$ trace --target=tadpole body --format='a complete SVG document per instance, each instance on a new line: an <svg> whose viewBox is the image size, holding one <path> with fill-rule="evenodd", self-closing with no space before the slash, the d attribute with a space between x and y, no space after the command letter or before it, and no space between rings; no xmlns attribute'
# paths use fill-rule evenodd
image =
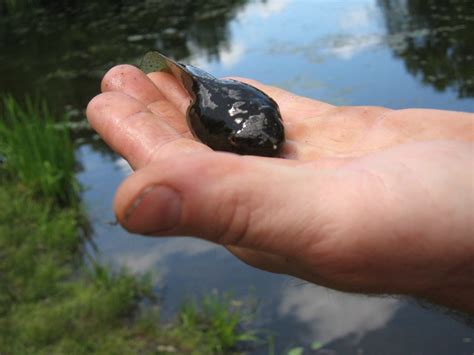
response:
<svg viewBox="0 0 474 355"><path fill-rule="evenodd" d="M158 52L149 52L144 57L141 67L145 72L164 71L170 72L183 86L191 98L191 102L187 110L186 118L188 126L195 137L214 150L225 151L246 155L271 156L277 156L285 140L284 129L279 107L275 101L262 91L250 85L235 80L219 79L196 67L175 62Z"/></svg>

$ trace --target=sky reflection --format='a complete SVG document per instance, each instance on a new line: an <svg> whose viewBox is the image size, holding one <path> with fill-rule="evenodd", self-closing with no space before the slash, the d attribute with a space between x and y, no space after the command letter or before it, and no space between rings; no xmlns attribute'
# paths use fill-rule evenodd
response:
<svg viewBox="0 0 474 355"><path fill-rule="evenodd" d="M300 322L308 324L310 332L306 336L311 339L319 341L325 345L352 334L359 339L371 331L382 328L388 323L400 306L400 302L392 298L371 298L361 295L354 295L343 293L312 285L306 285L302 287L285 289L282 293L278 311L283 316L292 316Z"/></svg>

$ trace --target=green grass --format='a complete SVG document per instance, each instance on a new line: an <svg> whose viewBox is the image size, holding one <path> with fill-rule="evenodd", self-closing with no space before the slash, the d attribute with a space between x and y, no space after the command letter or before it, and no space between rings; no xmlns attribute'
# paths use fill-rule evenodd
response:
<svg viewBox="0 0 474 355"><path fill-rule="evenodd" d="M252 333L239 328L246 320L245 313L238 310L229 297L207 296L200 302L187 305L178 313L176 322L160 325L159 306L155 301L150 281L130 275L126 270L114 272L105 267L95 264L88 268L83 265L80 251L83 241L78 236L77 207L57 208L33 197L15 185L3 182L0 187L0 354L131 354L142 353L159 354L171 349L180 354L217 354L234 353L240 343L255 340Z"/></svg>
<svg viewBox="0 0 474 355"><path fill-rule="evenodd" d="M114 271L91 260L85 265L84 244L86 240L83 211L77 197L78 186L74 174L74 148L67 131L58 128L46 105L38 101L27 100L24 107L11 97L3 100L3 118L0 123L0 152L6 160L0 167L0 354L168 354L172 352L180 354L234 354L242 344L254 341L255 335L242 327L249 317L231 297L211 295L198 302L186 304L176 316L176 321L164 325L160 323L159 307L150 280L132 275L125 270Z"/></svg>
<svg viewBox="0 0 474 355"><path fill-rule="evenodd" d="M69 205L77 202L78 190L78 185L75 178L75 170L76 164L73 145L69 136L68 125L58 126L49 109L47 104L43 101L26 98L24 106L11 96L7 96L0 101L0 155L6 158L3 168L10 177L22 184L27 190L44 199L52 199L57 203L63 205Z"/></svg>
<svg viewBox="0 0 474 355"><path fill-rule="evenodd" d="M244 329L245 324L252 319L252 312L242 309L242 302L233 299L227 294L220 296L214 293L204 296L201 302L191 301L184 304L179 313L179 326L176 332L183 332L189 336L196 342L202 342L215 353L221 353L228 349L234 349L240 344L249 343L255 343L258 339L254 331Z"/></svg>

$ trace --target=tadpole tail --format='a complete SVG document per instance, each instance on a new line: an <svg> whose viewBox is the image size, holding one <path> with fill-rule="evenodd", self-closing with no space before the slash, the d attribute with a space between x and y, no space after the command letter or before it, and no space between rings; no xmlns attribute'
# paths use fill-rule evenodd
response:
<svg viewBox="0 0 474 355"><path fill-rule="evenodd" d="M181 84L191 97L194 97L195 95L193 91L193 77L191 73L182 65L167 57L157 51L152 51L145 54L139 66L141 70L147 74L154 72L166 72L174 76Z"/></svg>

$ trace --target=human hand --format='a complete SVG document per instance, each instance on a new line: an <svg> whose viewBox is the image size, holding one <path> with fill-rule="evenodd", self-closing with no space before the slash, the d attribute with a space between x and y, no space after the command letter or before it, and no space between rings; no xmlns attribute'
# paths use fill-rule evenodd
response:
<svg viewBox="0 0 474 355"><path fill-rule="evenodd" d="M285 273L322 285L350 292L407 294L422 297L474 313L474 279L474 225L473 158L474 115L430 110L392 110L375 107L339 107L296 96L282 90L245 80L266 92L280 104L287 138L282 154L283 159L242 156L214 151L193 139L183 117L189 102L188 95L168 73L152 73L147 76L133 66L114 67L102 80L102 93L90 102L87 112L90 123L110 146L127 160L136 171L125 181L116 193L115 208L118 221L131 232L159 236L184 235L197 236L225 246L235 255L250 265L273 272Z"/></svg>

